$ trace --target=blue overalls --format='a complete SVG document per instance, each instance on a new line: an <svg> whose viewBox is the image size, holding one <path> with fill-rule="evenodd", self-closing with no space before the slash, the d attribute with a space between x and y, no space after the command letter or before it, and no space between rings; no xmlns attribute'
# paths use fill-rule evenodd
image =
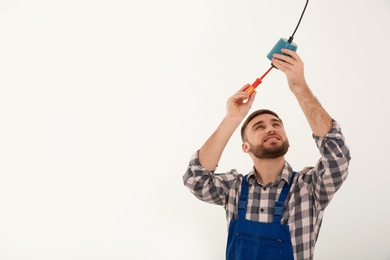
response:
<svg viewBox="0 0 390 260"><path fill-rule="evenodd" d="M226 260L293 260L294 258L290 234L288 225L282 225L281 220L283 216L284 204L288 194L296 172L293 172L290 182L285 184L278 199L275 203L274 214L272 223L267 223L251 221L245 219L247 202L248 202L248 188L249 184L247 180L247 176L243 177L238 207L238 218L230 220L228 239L226 253Z"/></svg>

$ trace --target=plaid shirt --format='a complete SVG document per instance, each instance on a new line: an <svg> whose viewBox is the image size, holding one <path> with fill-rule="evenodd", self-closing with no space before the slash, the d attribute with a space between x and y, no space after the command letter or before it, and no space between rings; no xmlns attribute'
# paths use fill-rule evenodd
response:
<svg viewBox="0 0 390 260"><path fill-rule="evenodd" d="M324 210L347 177L350 158L349 149L346 145L338 123L333 120L333 127L325 137L313 136L319 150L322 155L315 167L307 167L296 174L291 187L289 195L286 200L284 215L282 219L282 224L288 224L290 231L295 259L299 260L313 258L315 244L318 237L323 217ZM223 174L219 174L207 171L200 163L197 151L192 157L187 170L183 177L184 183L195 196L203 201L214 204L221 205L225 208L227 221L237 218L237 207L243 175L238 173L235 169ZM274 205L285 183L289 183L293 171L291 166L286 162L281 173L275 182L263 185L255 177L254 167L248 175L249 187L248 203L246 215L246 219L261 222L272 222Z"/></svg>

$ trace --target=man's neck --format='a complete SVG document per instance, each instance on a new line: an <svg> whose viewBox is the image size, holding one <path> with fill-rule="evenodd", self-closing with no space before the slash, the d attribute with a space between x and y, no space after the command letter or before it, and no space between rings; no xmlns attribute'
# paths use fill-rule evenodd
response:
<svg viewBox="0 0 390 260"><path fill-rule="evenodd" d="M285 164L285 160L284 156L282 156L277 158L271 159L256 159L254 162L254 166L256 171L256 175L258 179L262 184L267 185L267 184L275 181L276 179L280 174Z"/></svg>

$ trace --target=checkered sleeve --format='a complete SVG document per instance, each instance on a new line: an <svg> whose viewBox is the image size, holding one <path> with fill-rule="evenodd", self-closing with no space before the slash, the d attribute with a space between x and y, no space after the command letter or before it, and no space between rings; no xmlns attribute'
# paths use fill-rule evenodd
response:
<svg viewBox="0 0 390 260"><path fill-rule="evenodd" d="M338 189L339 189L347 177L348 173L348 168L351 157L349 147L347 146L339 124L333 120L333 127L325 137L313 136L317 144L317 146L322 156L314 168L312 174L312 186L317 208L323 210L329 203Z"/></svg>
<svg viewBox="0 0 390 260"><path fill-rule="evenodd" d="M201 200L212 204L221 205L225 206L228 200L229 191L232 187L238 178L238 174L236 170L231 170L229 173L219 174L212 172L207 171L201 164L198 157L198 150L191 158L188 168L183 177L184 184L197 198Z"/></svg>

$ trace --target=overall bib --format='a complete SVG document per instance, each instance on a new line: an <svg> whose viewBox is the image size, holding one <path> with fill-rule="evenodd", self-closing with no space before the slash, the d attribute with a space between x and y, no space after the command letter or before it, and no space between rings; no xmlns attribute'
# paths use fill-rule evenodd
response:
<svg viewBox="0 0 390 260"><path fill-rule="evenodd" d="M296 172L293 172L290 182L285 184L278 199L275 203L273 222L269 223L258 222L247 220L245 218L248 199L248 188L249 184L245 175L243 178L238 207L238 218L230 220L229 230L226 253L226 260L293 260L294 258L290 234L288 225L282 225L281 222L284 210L284 203L288 194Z"/></svg>

